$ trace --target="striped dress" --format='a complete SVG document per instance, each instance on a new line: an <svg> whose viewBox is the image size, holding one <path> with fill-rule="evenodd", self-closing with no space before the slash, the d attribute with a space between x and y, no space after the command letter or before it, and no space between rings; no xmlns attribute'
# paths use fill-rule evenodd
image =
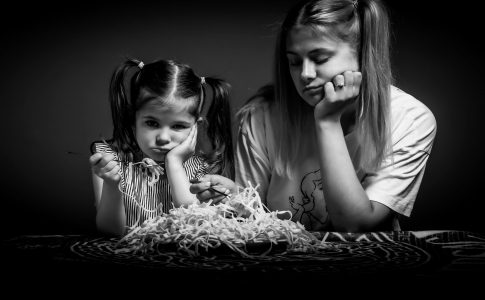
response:
<svg viewBox="0 0 485 300"><path fill-rule="evenodd" d="M126 225L130 227L137 226L143 223L146 219L155 217L162 213L168 213L171 208L173 208L171 193L167 175L160 176L159 180L151 186L147 183L149 178L143 171L141 165L130 166L128 163L120 163L121 169L121 174L120 189L122 192L126 218ZM183 165L189 180L199 178L208 173L211 168L207 162L201 156L193 155ZM113 154L116 160L124 161L128 161L123 154L115 152L109 145L102 143L94 143L96 152L107 153Z"/></svg>

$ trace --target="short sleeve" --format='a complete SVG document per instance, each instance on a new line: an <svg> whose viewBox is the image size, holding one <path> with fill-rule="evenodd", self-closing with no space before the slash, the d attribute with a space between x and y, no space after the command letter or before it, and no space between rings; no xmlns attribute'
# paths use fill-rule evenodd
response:
<svg viewBox="0 0 485 300"><path fill-rule="evenodd" d="M436 121L431 111L423 104L409 95L399 90L397 99L393 99L391 106L392 146L392 156L387 158L376 172L369 174L364 178L363 185L370 199L382 203L398 213L406 216L410 216L424 173L426 164L430 156L436 133Z"/></svg>
<svg viewBox="0 0 485 300"><path fill-rule="evenodd" d="M271 175L270 159L268 152L268 141L266 137L268 128L268 122L265 118L267 106L262 103L250 107L246 107L244 113L241 114L237 137L235 164L236 176L236 183L242 187L246 187L250 183L253 187L259 184L258 191L264 204L266 201L266 196Z"/></svg>
<svg viewBox="0 0 485 300"><path fill-rule="evenodd" d="M119 159L119 157L118 153L113 150L110 145L106 144L107 143L101 142L96 141L92 143L90 149L92 154L97 153L106 153L113 154L115 157L115 159Z"/></svg>
<svg viewBox="0 0 485 300"><path fill-rule="evenodd" d="M189 180L196 179L208 174L212 174L212 170L216 168L220 163L220 160L216 160L216 161L210 164L203 157L196 155L195 155L188 159L184 164L184 167Z"/></svg>

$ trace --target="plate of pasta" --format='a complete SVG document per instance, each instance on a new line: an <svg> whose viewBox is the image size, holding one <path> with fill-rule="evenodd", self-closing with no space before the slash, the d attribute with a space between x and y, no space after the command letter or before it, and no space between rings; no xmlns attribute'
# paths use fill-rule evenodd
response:
<svg viewBox="0 0 485 300"><path fill-rule="evenodd" d="M287 212L270 211L264 206L255 187L249 183L248 187L240 189L237 194L229 197L227 201L212 206L210 202L204 203L197 202L186 207L172 208L169 213L163 213L154 218L148 219L139 226L131 228L125 236L119 240L115 250L116 253L122 253L145 254L170 248L192 256L197 256L229 249L245 257L264 256L272 251L293 252L312 252L327 247L300 223L282 219L277 215Z"/></svg>

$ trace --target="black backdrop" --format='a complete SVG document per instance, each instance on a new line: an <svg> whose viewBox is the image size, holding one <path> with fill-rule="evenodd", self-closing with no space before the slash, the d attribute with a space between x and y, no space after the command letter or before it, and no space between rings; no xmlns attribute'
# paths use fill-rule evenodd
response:
<svg viewBox="0 0 485 300"><path fill-rule="evenodd" d="M3 173L1 211L4 235L25 234L89 233L95 230L93 195L87 158L66 155L66 151L88 152L89 143L100 135L110 136L111 122L107 98L109 77L114 68L126 54L148 61L160 58L174 58L191 65L202 75L216 75L227 79L232 85L232 102L234 112L259 86L270 81L272 56L276 25L292 1L191 1L141 4L76 2L32 4L17 3L4 6L1 14L2 40L0 48L2 72L0 84ZM483 62L477 40L479 33L478 8L449 8L440 2L426 6L414 1L388 1L394 26L392 55L397 85L422 101L433 111L438 123L437 138L411 218L403 222L404 229L418 230L431 229L452 229L485 231L485 223L481 216L485 206L482 194L484 160L478 144L483 135L479 123L483 98L481 91Z"/></svg>

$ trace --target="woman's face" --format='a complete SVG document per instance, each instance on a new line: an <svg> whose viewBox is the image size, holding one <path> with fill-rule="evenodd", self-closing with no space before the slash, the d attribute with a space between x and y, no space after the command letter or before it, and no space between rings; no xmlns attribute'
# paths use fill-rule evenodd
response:
<svg viewBox="0 0 485 300"><path fill-rule="evenodd" d="M286 41L287 57L291 76L296 89L301 97L310 105L314 106L325 97L323 87L325 83L331 81L337 75L341 74L345 71L359 71L358 60L355 53L348 43L328 38L307 27L300 27L290 30Z"/></svg>
<svg viewBox="0 0 485 300"><path fill-rule="evenodd" d="M156 101L151 101L138 110L136 114L135 127L135 135L138 145L144 154L156 161L163 161L168 151L181 143L185 140L196 120L194 116L188 112L186 108L182 105L176 105L162 106L156 103Z"/></svg>

